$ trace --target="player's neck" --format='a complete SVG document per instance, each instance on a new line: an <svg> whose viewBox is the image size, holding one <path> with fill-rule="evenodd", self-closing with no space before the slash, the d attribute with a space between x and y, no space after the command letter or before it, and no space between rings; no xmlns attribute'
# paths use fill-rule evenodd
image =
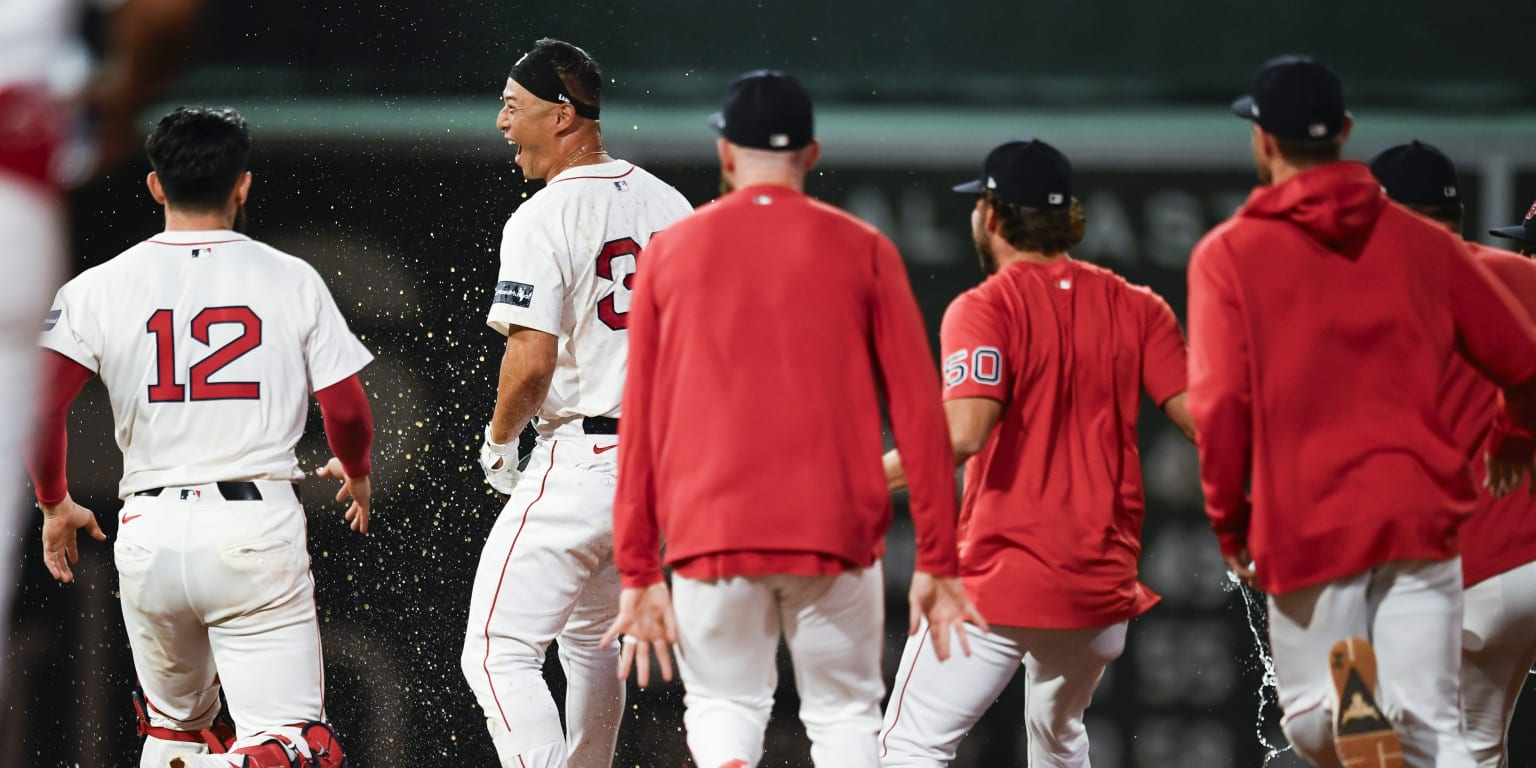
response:
<svg viewBox="0 0 1536 768"><path fill-rule="evenodd" d="M1016 250L1004 247L995 249L994 252L997 256L997 261L999 268L1017 262L1046 265L1060 263L1068 258L1068 254L1064 252L1045 253L1041 252Z"/></svg>
<svg viewBox="0 0 1536 768"><path fill-rule="evenodd" d="M231 230L234 224L235 214L221 211L189 211L166 207L165 212L165 231L216 231Z"/></svg>
<svg viewBox="0 0 1536 768"><path fill-rule="evenodd" d="M755 172L746 172L738 171L732 180L732 189L743 189L756 186L776 186L789 188L797 192L804 193L804 178L803 174L791 171L787 172L777 172L767 169L763 169Z"/></svg>
<svg viewBox="0 0 1536 768"><path fill-rule="evenodd" d="M613 160L606 150L600 133L593 131L582 131L568 137L554 155L560 158L553 163L544 176L545 181L552 180L561 173L572 168L609 162Z"/></svg>

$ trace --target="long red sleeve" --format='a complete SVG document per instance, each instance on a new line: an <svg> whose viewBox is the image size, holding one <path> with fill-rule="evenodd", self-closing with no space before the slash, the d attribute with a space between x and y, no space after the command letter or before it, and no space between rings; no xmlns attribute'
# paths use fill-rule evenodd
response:
<svg viewBox="0 0 1536 768"><path fill-rule="evenodd" d="M654 467L656 445L651 428L653 407L651 394L657 354L658 319L653 291L644 270L636 276L629 314L629 345L620 433L621 452L619 458L619 476L614 513L614 539L615 561L625 588L643 588L663 580L659 546L660 533L656 512Z"/></svg>
<svg viewBox="0 0 1536 768"><path fill-rule="evenodd" d="M1201 457L1200 472L1207 513L1223 554L1236 555L1247 546L1251 509L1244 487L1250 478L1252 449L1252 385L1249 379L1247 328L1240 311L1236 289L1227 273L1231 260L1221 240L1208 239L1195 250L1189 268L1189 408L1195 423Z"/></svg>
<svg viewBox="0 0 1536 768"><path fill-rule="evenodd" d="M66 474L67 460L67 417L70 407L85 385L94 374L82 365L56 352L44 350L43 355L40 394L38 430L27 462L38 501L44 504L55 504L63 500L69 492Z"/></svg>
<svg viewBox="0 0 1536 768"><path fill-rule="evenodd" d="M1507 460L1529 460L1536 449L1536 351L1536 341L1517 301L1484 265L1474 260L1469 252L1458 252L1449 268L1451 308L1456 320L1459 349L1468 360L1488 378L1505 389L1505 412L1495 422L1490 445L1492 452Z"/></svg>
<svg viewBox="0 0 1536 768"><path fill-rule="evenodd" d="M317 391L315 395L320 406L328 444L349 477L365 477L372 471L370 454L373 437L373 425L370 406L358 377L354 374L333 385Z"/></svg>
<svg viewBox="0 0 1536 768"><path fill-rule="evenodd" d="M937 373L929 347L924 323L899 255L888 239L875 239L874 265L875 281L872 329L881 378L887 397L891 423L910 490L910 508L916 536L916 570L948 578L958 574L954 456L950 442Z"/></svg>

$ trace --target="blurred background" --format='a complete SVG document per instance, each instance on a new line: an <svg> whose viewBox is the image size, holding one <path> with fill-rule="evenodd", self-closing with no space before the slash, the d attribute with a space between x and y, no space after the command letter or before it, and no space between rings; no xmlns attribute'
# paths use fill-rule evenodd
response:
<svg viewBox="0 0 1536 768"><path fill-rule="evenodd" d="M176 103L228 104L246 113L255 139L250 234L315 263L377 361L363 373L377 418L374 531L367 539L347 533L327 482L305 484L327 662L328 707L356 766L495 765L494 750L457 664L473 571L501 501L486 487L473 456L493 401L501 338L486 327L502 223L539 184L524 181L493 124L508 67L539 36L557 36L589 49L606 71L603 129L611 152L645 166L701 205L718 189L711 132L703 124L732 76L749 68L778 67L799 75L816 97L824 161L807 190L876 224L900 246L932 331L951 298L980 279L968 233L971 201L947 190L975 173L987 148L1012 137L1042 137L1072 157L1090 226L1074 256L1104 264L1160 292L1183 317L1186 261L1195 240L1239 205L1253 184L1247 126L1226 111L1263 59L1285 51L1318 55L1341 73L1357 127L1345 154L1357 160L1414 137L1439 146L1460 164L1470 236L1520 220L1536 193L1536 82L1525 59L1536 9L1528 0L1255 3L1206 0L774 2L675 0L539 3L510 0L227 0L207 4L183 74L139 123L143 129ZM1263 619L1227 581L1202 514L1194 451L1150 404L1141 429L1148 502L1142 577L1165 601L1131 625L1129 644L1100 687L1088 721L1097 768L1261 766L1283 740L1262 671ZM36 544L37 521L26 542L0 730L0 768L137 765L129 695L134 678L116 601L110 544L83 543L78 583L62 588L49 579ZM71 198L75 271L100 263L161 229L159 210L142 187L148 164L135 155ZM71 418L72 491L114 533L119 460L103 389L91 383ZM679 685L632 691L617 766L686 766ZM1024 766L1023 687L1017 679L963 746L957 766ZM888 552L887 680L900 654L913 549L901 496ZM790 675L783 674L764 766L810 766ZM1518 715L1514 766L1536 764L1536 715ZM300 455L309 468L326 456L316 412ZM86 39L99 38L100 19L87 18ZM805 424L807 442L834 425ZM1300 764L1283 752L1270 765Z"/></svg>

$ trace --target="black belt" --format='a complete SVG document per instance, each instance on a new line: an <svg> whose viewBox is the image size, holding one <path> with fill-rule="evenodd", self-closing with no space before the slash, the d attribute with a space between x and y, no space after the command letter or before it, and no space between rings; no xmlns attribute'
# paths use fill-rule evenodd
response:
<svg viewBox="0 0 1536 768"><path fill-rule="evenodd" d="M223 499L227 501L259 501L263 498L255 483L247 481L237 481L235 482L217 482L216 486ZM132 495L139 496L159 496L166 488L158 487L139 491ZM298 486L295 482L295 495L298 495Z"/></svg>
<svg viewBox="0 0 1536 768"><path fill-rule="evenodd" d="M590 435L617 435L619 431L619 418L596 416L598 417L584 417L582 424L584 433Z"/></svg>

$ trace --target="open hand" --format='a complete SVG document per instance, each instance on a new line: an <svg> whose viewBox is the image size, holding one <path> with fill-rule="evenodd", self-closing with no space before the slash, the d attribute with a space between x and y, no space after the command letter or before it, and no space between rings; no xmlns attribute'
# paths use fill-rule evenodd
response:
<svg viewBox="0 0 1536 768"><path fill-rule="evenodd" d="M337 478L342 479L342 484L335 497L336 502L343 502L350 498L352 502L344 516L351 529L360 533L366 535L370 516L371 490L370 476L348 477L339 459L333 456L325 465L317 469L315 473L318 477Z"/></svg>
<svg viewBox="0 0 1536 768"><path fill-rule="evenodd" d="M71 583L74 579L70 565L78 562L77 531L83 528L92 538L103 542L107 538L100 528L92 511L76 503L71 496L67 495L59 504L41 505L45 518L42 535L45 564L54 578L63 583Z"/></svg>
<svg viewBox="0 0 1536 768"><path fill-rule="evenodd" d="M664 580L644 588L626 588L622 591L618 617L600 642L600 647L606 647L622 634L624 639L618 676L621 680L628 677L632 666L636 667L637 682L642 689L650 683L650 657L654 653L661 670L663 680L669 682L673 680L671 648L679 643L676 619L667 585ZM639 664L635 665L638 650Z"/></svg>
<svg viewBox="0 0 1536 768"><path fill-rule="evenodd" d="M950 635L955 633L964 656L970 656L970 649L964 625L969 622L984 632L990 632L988 625L966 595L961 580L956 577L938 577L919 571L914 573L909 595L909 636L917 634L922 618L927 619L937 658L942 662L950 657Z"/></svg>

